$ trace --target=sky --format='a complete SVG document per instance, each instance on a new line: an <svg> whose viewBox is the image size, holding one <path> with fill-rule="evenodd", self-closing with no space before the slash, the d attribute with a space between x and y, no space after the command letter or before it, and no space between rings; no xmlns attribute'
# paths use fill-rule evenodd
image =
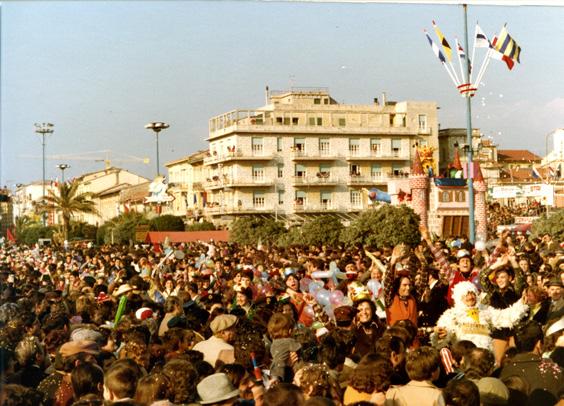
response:
<svg viewBox="0 0 564 406"><path fill-rule="evenodd" d="M207 147L209 118L236 109L251 109L263 106L265 85L276 91L296 87L327 87L338 103L369 104L385 91L389 100L428 100L438 102L440 128L466 128L466 105L431 49L422 31L426 28L437 42L431 24L434 19L454 48L454 37L464 38L463 11L460 5L405 4L362 4L241 1L6 1L1 3L0 60L0 184L13 188L15 184L42 180L41 139L34 131L34 123L53 122L54 134L46 139L46 156L69 155L68 159L46 159L46 179L60 179L59 163L72 165L65 173L66 179L104 168L100 151L111 150L112 164L150 178L155 177L155 136L143 126L150 121L164 121L171 126L160 134L160 163L167 163ZM554 129L564 127L564 7L530 6L470 6L467 13L471 48L476 21L490 38L507 22L508 31L521 47L521 62L510 72L502 62L491 61L472 104L472 125L504 149L527 149L544 156L546 136ZM484 50L476 50L475 69L484 59ZM148 156L150 164L139 162Z"/></svg>

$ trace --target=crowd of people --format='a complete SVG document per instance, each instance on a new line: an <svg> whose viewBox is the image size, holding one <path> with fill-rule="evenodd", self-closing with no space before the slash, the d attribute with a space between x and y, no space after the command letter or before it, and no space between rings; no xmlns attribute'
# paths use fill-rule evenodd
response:
<svg viewBox="0 0 564 406"><path fill-rule="evenodd" d="M494 243L474 246L464 238L433 239L423 227L421 244L412 248L402 244L392 247L254 247L214 241L156 246L106 246L30 247L7 244L0 249L0 405L84 406L89 405L285 405L420 405L564 405L564 288L564 249L548 235L533 239L504 232Z"/></svg>

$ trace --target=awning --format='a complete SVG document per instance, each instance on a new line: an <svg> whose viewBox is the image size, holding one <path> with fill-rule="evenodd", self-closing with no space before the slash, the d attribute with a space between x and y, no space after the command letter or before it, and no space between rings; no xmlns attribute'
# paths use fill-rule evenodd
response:
<svg viewBox="0 0 564 406"><path fill-rule="evenodd" d="M225 230L217 230L215 231L200 231L182 232L164 231L160 232L154 231L148 232L145 239L145 243L163 243L168 236L169 243L176 243L200 241L208 242L211 238L215 241L229 241L229 231Z"/></svg>

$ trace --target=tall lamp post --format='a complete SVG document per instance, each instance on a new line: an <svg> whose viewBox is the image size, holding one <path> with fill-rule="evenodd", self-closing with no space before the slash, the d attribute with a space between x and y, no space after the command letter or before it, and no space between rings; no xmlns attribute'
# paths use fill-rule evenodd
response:
<svg viewBox="0 0 564 406"><path fill-rule="evenodd" d="M50 123L35 123L35 132L41 136L42 146L42 198L45 198L46 193L45 192L45 135L51 135L54 131L54 124ZM46 222L45 213L42 213L42 220L44 226Z"/></svg>
<svg viewBox="0 0 564 406"><path fill-rule="evenodd" d="M62 163L57 165L57 168L61 170L61 183L63 183L65 182L64 173L65 170L70 168L70 165Z"/></svg>
<svg viewBox="0 0 564 406"><path fill-rule="evenodd" d="M162 122L151 122L145 125L145 129L151 130L155 133L156 139L156 160L157 176L161 175L160 174L159 150L159 135L160 131L164 130L169 128L169 124Z"/></svg>

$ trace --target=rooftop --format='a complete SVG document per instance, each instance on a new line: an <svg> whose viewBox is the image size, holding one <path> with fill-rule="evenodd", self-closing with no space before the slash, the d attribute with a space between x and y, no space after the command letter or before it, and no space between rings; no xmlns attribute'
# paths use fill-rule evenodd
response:
<svg viewBox="0 0 564 406"><path fill-rule="evenodd" d="M542 158L528 150L508 149L498 149L498 161L536 161L540 162Z"/></svg>

